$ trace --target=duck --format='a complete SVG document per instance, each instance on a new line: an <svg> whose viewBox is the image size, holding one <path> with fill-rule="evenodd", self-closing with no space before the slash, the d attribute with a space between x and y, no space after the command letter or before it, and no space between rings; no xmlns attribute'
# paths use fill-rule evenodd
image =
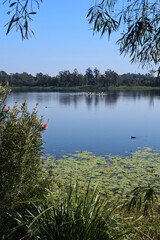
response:
<svg viewBox="0 0 160 240"><path fill-rule="evenodd" d="M135 136L131 136L131 139L135 139L136 137Z"/></svg>

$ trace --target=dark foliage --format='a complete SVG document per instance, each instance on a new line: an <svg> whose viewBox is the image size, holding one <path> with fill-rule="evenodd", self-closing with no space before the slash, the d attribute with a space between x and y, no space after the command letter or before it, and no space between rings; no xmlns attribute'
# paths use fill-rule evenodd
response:
<svg viewBox="0 0 160 240"><path fill-rule="evenodd" d="M86 86L95 86L99 87L120 86L145 86L160 87L160 77L154 77L150 74L133 74L129 73L121 75L119 75L114 71L110 70L106 70L104 74L101 74L99 70L96 67L93 71L91 68L88 68L84 75L80 74L76 69L71 73L70 71L60 71L58 75L52 77L46 74L39 73L34 76L25 72L23 73L8 74L4 71L0 71L0 82L3 86L8 82L10 86L18 86L20 87L25 86L30 87L34 86L47 87L51 86L56 87L63 87Z"/></svg>
<svg viewBox="0 0 160 240"><path fill-rule="evenodd" d="M33 17L36 13L36 12L32 10L36 7L40 8L39 7L42 0L27 0L23 1L17 0L6 0L2 3L4 3L8 4L8 7L9 9L7 13L10 17L11 15L10 21L4 26L7 26L7 30L6 34L8 34L11 30L13 28L20 32L22 39L28 39L29 35L31 37L32 35L35 36L33 31L30 27L30 23L32 20L32 15Z"/></svg>
<svg viewBox="0 0 160 240"><path fill-rule="evenodd" d="M92 24L94 32L98 32L102 35L107 34L109 38L113 32L120 32L121 36L117 41L119 47L120 53L129 54L131 62L138 62L143 65L147 64L149 67L152 63L156 68L159 74L160 72L159 62L160 50L160 43L159 39L160 35L160 9L159 0L153 0L155 1L147 0L126 0L122 1L112 0L97 0L93 6L89 9L87 17L90 24Z"/></svg>

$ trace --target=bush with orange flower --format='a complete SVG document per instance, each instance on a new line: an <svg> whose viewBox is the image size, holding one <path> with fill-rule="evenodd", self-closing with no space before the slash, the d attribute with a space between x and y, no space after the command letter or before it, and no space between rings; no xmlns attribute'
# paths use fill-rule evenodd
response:
<svg viewBox="0 0 160 240"><path fill-rule="evenodd" d="M5 228L4 224L7 222L1 219L5 216L3 216L3 209L5 213L7 208L10 212L10 209L15 208L20 201L28 201L32 199L42 197L45 190L45 185L46 181L42 176L42 167L41 154L43 149L43 145L42 132L47 128L48 124L43 126L42 122L42 118L37 118L37 111L35 107L32 113L29 112L27 108L27 104L25 101L21 106L21 108L17 108L16 103L12 110L5 105L6 100L9 93L9 87L2 88L0 85L0 209L1 213L0 220L0 235L2 235L1 230L2 232Z"/></svg>

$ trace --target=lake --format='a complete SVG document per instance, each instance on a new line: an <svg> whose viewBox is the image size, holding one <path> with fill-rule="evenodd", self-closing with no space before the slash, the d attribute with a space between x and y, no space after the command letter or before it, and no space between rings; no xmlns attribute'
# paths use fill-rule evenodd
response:
<svg viewBox="0 0 160 240"><path fill-rule="evenodd" d="M57 158L64 154L70 153L74 153L76 150L93 152L97 155L115 154L125 155L133 152L138 149L136 148L151 147L155 149L160 149L160 91L127 91L125 92L120 91L106 92L106 95L100 96L88 96L84 93L70 93L48 92L12 92L8 98L7 105L13 106L15 101L17 101L19 107L24 100L27 100L28 108L31 112L38 102L38 116L43 115L44 123L49 119L49 125L43 135L45 142L44 152L46 153L55 154ZM135 139L131 139L131 136L135 136Z"/></svg>

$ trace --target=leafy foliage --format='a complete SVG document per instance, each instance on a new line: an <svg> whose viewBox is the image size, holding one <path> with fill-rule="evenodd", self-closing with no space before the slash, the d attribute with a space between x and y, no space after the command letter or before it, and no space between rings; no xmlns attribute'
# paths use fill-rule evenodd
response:
<svg viewBox="0 0 160 240"><path fill-rule="evenodd" d="M117 209L113 217L117 222L122 224L130 231L130 235L120 239L159 239L160 234L159 223L159 198L160 190L159 179L160 175L159 170L160 156L159 151L154 151L148 147L137 151L130 156L115 156L111 155L103 157L94 155L93 153L87 152L77 152L74 154L65 155L60 159L55 159L54 156L47 155L46 157L42 157L43 163L43 172L47 174L47 169L50 168L50 174L54 182L54 188L50 184L50 189L58 200L59 192L59 185L63 186L62 195L67 194L70 185L70 181L78 181L79 188L79 194L82 195L86 192L86 181L90 182L90 189L93 190L97 184L99 193L104 201L109 206L117 205L117 201L122 203L122 207Z"/></svg>
<svg viewBox="0 0 160 240"><path fill-rule="evenodd" d="M0 148L1 155L0 170L0 183L1 188L0 193L0 199L3 199L4 203L7 204L12 202L14 198L16 198L19 193L24 193L24 190L28 195L30 191L31 193L31 188L36 186L36 183L39 177L40 169L41 168L40 155L43 142L41 138L42 124L42 119L38 120L36 114L36 108L31 115L27 110L25 102L20 109L22 110L15 110L16 106L10 111L6 113L5 120L2 121L1 129Z"/></svg>
<svg viewBox="0 0 160 240"><path fill-rule="evenodd" d="M159 59L160 51L159 39L160 33L160 13L159 0L152 1L144 0L127 1L105 0L97 0L94 6L89 9L87 17L89 19L89 23L93 25L93 32L100 32L102 37L103 33L107 33L109 37L112 32L116 32L120 30L122 36L117 42L120 48L120 53L130 53L131 62L135 62L137 61L143 64L159 64L160 58ZM157 70L160 71L160 69Z"/></svg>
<svg viewBox="0 0 160 240"><path fill-rule="evenodd" d="M103 88L103 90L107 90L107 87L114 86L118 87L119 86L143 86L160 87L160 77L153 77L153 75L149 73L145 74L136 74L130 73L119 75L114 71L108 69L103 74L96 68L92 69L87 67L85 75L79 73L76 69L72 72L68 71L60 71L58 75L52 77L47 74L38 73L35 77L30 74L25 73L27 72L21 73L17 73L10 75L4 72L5 71L0 71L0 81L4 86L8 81L10 86L27 87L37 87L35 86L44 87L48 87L52 86L57 88L58 87L64 87L85 86L86 91L93 91L94 89ZM87 90L87 88L90 89L91 90Z"/></svg>
<svg viewBox="0 0 160 240"><path fill-rule="evenodd" d="M116 221L119 219L113 217L116 207L111 208L103 201L100 198L97 187L95 187L93 191L90 191L90 181L84 193L80 195L79 193L78 182L74 186L70 185L66 194L62 191L60 186L58 196L56 199L52 192L49 193L48 200L43 199L39 202L33 202L25 208L25 212L23 216L17 212L16 218L20 228L23 227L23 232L27 234L21 236L26 239L37 239L50 240L54 239L59 240L67 240L71 239L74 240L81 239L85 240L90 239L90 240L101 239L107 240L116 239L124 239L125 236L129 235L128 224L124 225L120 222Z"/></svg>
<svg viewBox="0 0 160 240"><path fill-rule="evenodd" d="M139 186L140 187L136 187L131 193L134 195L128 203L128 210L130 211L134 209L135 208L137 208L138 211L140 211L142 207L143 204L144 206L144 210L143 208L144 214L144 216L148 216L151 211L152 214L152 206L157 200L158 202L158 197L156 192L152 187L148 186L149 187Z"/></svg>
<svg viewBox="0 0 160 240"><path fill-rule="evenodd" d="M32 21L32 16L37 13L33 11L33 8L37 5L39 9L40 3L44 0L27 0L23 1L17 0L5 0L4 3L8 3L9 5L9 9L10 9L7 13L7 14L12 16L10 21L5 25L8 26L6 34L8 34L12 28L16 27L16 31L20 31L22 39L28 39L29 36L35 36L33 31L30 27L28 23Z"/></svg>
<svg viewBox="0 0 160 240"><path fill-rule="evenodd" d="M46 184L46 180L42 176L42 165L40 155L41 157L43 143L42 136L42 131L45 129L42 125L42 119L37 119L36 107L30 115L25 101L19 110L16 105L12 109L5 107L5 101L7 97L9 90L5 88L0 87L0 213L1 211L0 220L0 236L4 236L12 222L12 220L10 224L5 211L12 211L13 209L18 207L20 201L25 201L33 199L43 195L45 191Z"/></svg>

